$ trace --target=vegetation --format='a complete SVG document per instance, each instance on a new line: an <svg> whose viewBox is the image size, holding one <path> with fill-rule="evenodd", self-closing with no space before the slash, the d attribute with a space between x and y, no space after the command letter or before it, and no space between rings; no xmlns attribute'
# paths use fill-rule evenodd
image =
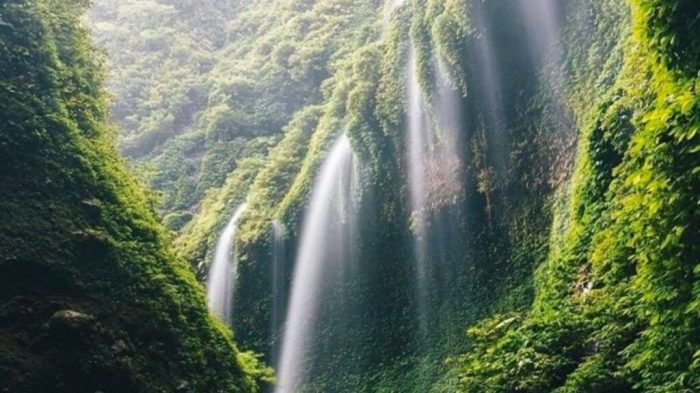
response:
<svg viewBox="0 0 700 393"><path fill-rule="evenodd" d="M223 198L212 194L226 195L224 186L242 162L250 158L265 158L270 147L277 144L282 130L302 107L319 103L322 96L321 85L333 71L335 59L344 56L366 33L363 29L374 16L370 0L357 5L346 0L324 1L310 8L301 1L264 0L255 2L215 1L194 4L170 1L119 1L99 0L90 15L98 42L106 48L112 59L112 88L115 104L111 116L123 131L120 147L151 186L161 194L159 209L164 215L174 214L170 229L181 229L192 215L201 210L206 198ZM212 232L213 227L201 227L201 222L190 226L185 232ZM203 212L220 220L221 210ZM236 184L237 189L247 188L245 184Z"/></svg>
<svg viewBox="0 0 700 393"><path fill-rule="evenodd" d="M470 352L454 362L460 371L460 390L468 392L691 392L700 389L698 346L698 255L697 198L699 101L695 90L698 46L691 38L680 44L679 36L692 37L687 19L699 15L700 8L681 2L632 1L633 33L625 46L625 67L584 130L571 197L565 216L568 223L560 243L536 274L537 296L528 314L502 315L488 319L469 330L474 346Z"/></svg>
<svg viewBox="0 0 700 393"><path fill-rule="evenodd" d="M102 56L93 48L88 32L78 19L87 5L84 1L4 1L0 6L0 111L4 120L0 137L0 215L4 224L0 234L0 386L4 391L23 392L127 391L132 392L181 391L211 391L255 392L270 375L252 354L237 351L229 331L207 314L201 289L187 265L167 251L168 242L152 210L152 202L137 182L126 172L112 145L112 131L105 127L106 104L102 90Z"/></svg>
<svg viewBox="0 0 700 393"><path fill-rule="evenodd" d="M314 330L313 347L302 367L310 375L301 392L662 393L700 391L700 310L698 200L700 105L700 6L689 0L431 0L421 1L281 0L94 0L9 0L0 4L0 169L0 216L6 224L0 235L0 387L10 391L102 391L115 386L124 391L257 391L273 378L264 365L277 363L284 331L279 319L294 279L297 246L317 174L336 138L346 133L357 160L356 212L343 214L358 229L351 251L356 260L341 272L332 298L318 300L329 324ZM411 63L414 56L425 133L453 131L457 159L446 163L433 152L425 153L431 185L425 208L412 212L409 143ZM243 202L248 206L237 225L235 258L238 264L232 330L207 315L201 288L222 229ZM104 53L96 49L80 17L91 6L86 19ZM285 230L273 236L273 222Z"/></svg>

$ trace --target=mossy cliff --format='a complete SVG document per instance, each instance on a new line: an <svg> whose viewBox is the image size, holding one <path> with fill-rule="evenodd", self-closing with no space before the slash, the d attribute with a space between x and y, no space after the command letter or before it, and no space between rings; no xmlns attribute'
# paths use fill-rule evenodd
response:
<svg viewBox="0 0 700 393"><path fill-rule="evenodd" d="M103 91L102 53L94 49L89 32L80 22L88 1L12 0L0 3L0 192L0 351L0 390L11 392L219 392L256 392L266 373L251 354L238 352L230 332L208 315L201 288L187 264L169 252L169 242L153 211L153 202L129 173L113 147L113 131L105 125L106 103Z"/></svg>
<svg viewBox="0 0 700 393"><path fill-rule="evenodd" d="M527 312L495 316L469 330L473 346L469 353L453 361L460 371L460 390L470 392L690 392L700 390L700 315L698 199L700 103L697 92L700 46L700 4L684 1L639 1L630 1L632 33L625 39L623 68L612 85L583 120L575 175L557 215L562 229L554 228L548 261L540 266L534 280L538 292L534 302Z"/></svg>

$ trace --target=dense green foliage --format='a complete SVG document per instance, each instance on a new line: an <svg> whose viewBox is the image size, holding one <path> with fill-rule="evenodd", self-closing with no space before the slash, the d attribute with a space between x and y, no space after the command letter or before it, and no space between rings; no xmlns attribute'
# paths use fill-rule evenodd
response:
<svg viewBox="0 0 700 393"><path fill-rule="evenodd" d="M237 351L229 331L208 315L201 289L187 264L173 256L146 194L127 172L112 145L113 136L105 124L106 105L102 90L102 55L95 50L80 20L87 1L43 0L12 0L0 2L0 111L3 121L0 131L0 248L0 390L11 392L82 392L105 391L138 392L201 392L210 391L255 392L268 374L253 355Z"/></svg>
<svg viewBox="0 0 700 393"><path fill-rule="evenodd" d="M337 136L347 133L359 162L356 263L352 281L335 289L335 298L323 299L324 311L350 306L353 312L330 314L329 325L315 331L306 392L692 392L700 390L698 229L700 7L690 0L576 0L541 2L498 0L377 1L373 0L264 0L252 1L98 0L87 18L108 55L111 119L120 130L114 138L102 123L106 115L98 55L76 18L83 2L14 1L1 5L2 113L9 114L0 141L3 184L0 213L10 225L0 231L2 300L2 369L15 390L94 388L109 380L136 391L249 391L264 374L253 355L238 353L224 327L208 318L192 269L203 279L219 233L239 205L248 204L236 234L238 277L233 314L237 342L275 362L283 329L272 316L286 299L274 298L272 221L284 226L283 292L289 289L301 229L316 174ZM428 124L439 128L446 91L456 119L458 163L428 162L435 179L459 178L458 189L431 193L424 216L410 210L407 84L413 55ZM425 224L428 290L417 299L416 231ZM125 172L111 145L113 137L137 174L156 191L148 196ZM419 302L427 304L429 328L422 333ZM158 211L171 234L163 233L152 211ZM550 20L543 22L542 9L535 4L549 4ZM57 336L77 345L51 347ZM175 252L164 251L172 236ZM27 281L29 272L45 279Z"/></svg>
<svg viewBox="0 0 700 393"><path fill-rule="evenodd" d="M698 213L698 135L700 103L696 93L698 57L697 27L687 21L699 18L700 6L689 1L631 1L634 32L625 45L624 69L585 124L570 199L561 214L567 222L564 233L552 239L556 247L536 276L537 296L530 312L524 315L500 315L469 330L475 347L455 364L459 365L462 392L692 392L700 390L700 339L698 301L700 295L697 263L699 258L697 217Z"/></svg>
<svg viewBox="0 0 700 393"><path fill-rule="evenodd" d="M562 143L548 144L546 127L566 127L567 118L556 117L544 105L518 109L515 95L527 88L531 96L541 96L536 79L529 75L527 53L512 48L524 47L522 40L499 50L498 55L525 69L506 81L511 88L506 130L510 138L506 151L486 157L479 153L472 158L474 167L484 161L496 163L506 155L512 165L500 172L490 188L476 187L477 171L469 170L465 175L470 186L457 202L436 202L454 204L435 216L464 217L454 222L454 236L465 239L452 250L437 250L446 255L440 262L450 267L446 277L434 277L444 288L430 296L436 310L427 342L416 337L415 302L409 289L415 287L411 251L410 217L405 190L403 151L405 54L411 37L421 43L421 61L430 63L431 53L443 52L455 74L463 77L456 80L458 90L474 92L462 105L479 108L467 114L465 156L470 157L483 140L478 112L485 109L479 97L480 86L466 87L469 80L478 80L478 72L460 52L477 46L468 18L468 2L455 1L446 3L432 2L429 7L414 14L407 8L401 8L391 24L382 27L380 43L370 41L339 62L335 73L326 83L324 105L307 107L286 130L286 135L252 185L247 197L248 207L239 235L240 276L234 322L242 342L264 352L275 346L278 332L270 331L271 297L271 255L269 227L272 218L280 219L288 229L289 269L294 261L293 247L313 176L334 136L346 129L363 164L363 190L360 220L362 262L358 269L367 273L353 285L364 299L380 299L379 304L365 300L351 321L344 321L343 338L335 336L333 331L316 333L333 341L333 351L318 349L316 355L332 366L316 371L315 384L309 391L454 391L456 379L442 363L446 354L457 354L467 349L463 334L463 327L497 310L513 310L527 306L532 299L531 268L546 259L549 219L547 195L565 179L570 162L572 133L556 131ZM500 3L488 12L515 20L513 10ZM427 64L421 78L427 92L436 83ZM523 34L517 24L512 30L499 33L499 43ZM491 212L487 208L487 194L492 200ZM539 145L526 143L536 137ZM364 360L357 366L357 356Z"/></svg>
<svg viewBox="0 0 700 393"><path fill-rule="evenodd" d="M700 26L698 22L697 5L692 1L675 0L671 1L651 0L645 0L634 3L639 9L641 22L639 28L644 30L644 34L650 47L654 52L653 56L672 70L678 70L693 77L700 67Z"/></svg>
<svg viewBox="0 0 700 393"><path fill-rule="evenodd" d="M195 5L174 1L97 1L91 17L98 43L104 46L112 59L112 91L114 95L113 120L125 131L120 143L122 151L132 158L138 171L161 196L159 207L171 229L181 229L196 212L219 219L226 212L206 210L228 194L236 171L245 160L265 157L271 145L276 145L282 130L299 110L322 100L321 84L333 71L335 59L341 57L366 35L365 27L374 17L373 1L358 4L345 0L324 1L309 7L302 1L283 1L267 0L252 2L209 1ZM196 236L212 232L212 227L200 220L185 230L187 243L205 246ZM247 183L232 185L237 189L246 189Z"/></svg>

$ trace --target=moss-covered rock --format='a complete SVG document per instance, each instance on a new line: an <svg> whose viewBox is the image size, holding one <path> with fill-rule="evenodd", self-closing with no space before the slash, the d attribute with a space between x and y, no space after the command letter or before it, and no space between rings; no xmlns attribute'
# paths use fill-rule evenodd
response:
<svg viewBox="0 0 700 393"><path fill-rule="evenodd" d="M260 381L268 376L255 357L238 352L228 331L207 313L202 290L185 262L173 257L163 230L149 207L151 200L124 167L112 145L113 137L105 125L106 104L102 90L102 55L92 45L89 34L80 21L87 2L79 1L30 0L0 3L0 113L3 119L0 135L0 253L0 390L15 392L173 392L258 391Z"/></svg>
<svg viewBox="0 0 700 393"><path fill-rule="evenodd" d="M562 217L568 222L551 255L536 275L537 296L530 311L513 322L508 314L484 322L469 330L475 347L456 363L460 371L461 391L469 392L690 392L700 389L698 312L698 250L697 203L700 102L696 93L698 41L691 31L700 13L700 6L686 2L640 1L630 1L633 31L625 40L623 70L584 123L570 201Z"/></svg>

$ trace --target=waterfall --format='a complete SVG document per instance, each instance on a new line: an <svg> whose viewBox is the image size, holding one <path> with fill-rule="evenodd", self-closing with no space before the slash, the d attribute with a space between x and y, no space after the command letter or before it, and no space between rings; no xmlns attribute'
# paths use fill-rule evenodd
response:
<svg viewBox="0 0 700 393"><path fill-rule="evenodd" d="M407 98L408 104L407 111L408 131L407 135L408 153L408 176L412 214L412 228L415 235L415 249L416 273L419 321L421 334L425 333L427 326L428 277L427 270L427 241L425 237L426 223L427 219L426 214L427 187L426 180L426 170L424 161L425 143L424 133L425 123L423 113L423 100L418 78L417 64L414 45L410 46L409 53L407 83Z"/></svg>
<svg viewBox="0 0 700 393"><path fill-rule="evenodd" d="M237 272L237 264L234 254L233 256L236 225L246 206L243 204L236 211L234 215L225 228L217 243L214 260L209 270L207 281L207 296L209 308L221 318L225 322L230 323L231 319L233 296L235 283Z"/></svg>
<svg viewBox="0 0 700 393"><path fill-rule="evenodd" d="M502 98L502 89L500 65L494 42L495 38L491 29L490 19L487 13L488 4L476 1L473 8L475 29L480 32L476 41L474 57L472 62L477 70L479 85L477 89L480 93L479 97L483 102L484 117L480 118L480 124L481 130L474 130L480 133L483 140L483 155L482 159L485 173L490 173L490 165L494 166L495 173L490 175L504 174L508 165L507 149L508 143L505 120L507 117L504 113ZM488 199L489 190L484 191ZM489 218L492 212L487 211Z"/></svg>
<svg viewBox="0 0 700 393"><path fill-rule="evenodd" d="M548 130L547 166L552 170L549 181L553 185L561 184L568 176L573 158L573 148L577 135L575 118L567 99L566 88L569 84L565 63L565 56L562 40L562 27L559 15L561 4L556 0L518 0L520 17L524 23L524 28L527 38L527 43L539 85L543 108L542 129Z"/></svg>
<svg viewBox="0 0 700 393"><path fill-rule="evenodd" d="M279 380L276 393L292 393L298 391L306 380L307 370L313 363L311 358L319 355L310 349L321 330L330 330L327 326L318 326L328 319L328 315L321 315L321 307L328 301L338 301L338 278L347 272L348 264L353 262L351 242L354 222L353 190L357 176L354 156L348 138L344 135L336 142L322 166L313 187L309 206L305 214L295 266L282 346L281 356L278 363ZM328 313L337 312L337 308L331 307Z"/></svg>
<svg viewBox="0 0 700 393"><path fill-rule="evenodd" d="M433 237L444 248L451 248L448 238L445 234L455 229L453 223L441 217L438 213L456 203L463 191L463 183L461 179L463 166L459 151L458 139L460 124L459 108L460 98L440 60L433 59L436 93L432 107L426 104L419 79L415 46L411 45L408 52L407 83L406 91L407 101L407 145L408 179L412 212L412 228L415 238L415 254L419 325L421 335L426 336L432 306L431 293L445 285L444 278L452 273L447 269L439 269L435 266L437 257L443 250L432 250L430 242ZM445 299L434 299L439 302Z"/></svg>
<svg viewBox="0 0 700 393"><path fill-rule="evenodd" d="M520 12L524 20L530 43L531 51L541 63L546 62L550 62L557 66L561 64L563 55L560 45L560 28L557 16L557 0L519 0L518 3Z"/></svg>
<svg viewBox="0 0 700 393"><path fill-rule="evenodd" d="M539 71L540 83L547 88L555 103L559 108L559 112L567 112L567 107L564 88L567 82L564 67L564 53L561 40L561 28L558 16L559 6L556 0L519 0L519 9L525 24L531 53L535 56Z"/></svg>
<svg viewBox="0 0 700 393"><path fill-rule="evenodd" d="M393 12L407 2L405 1L407 0L387 0L384 4L384 24L386 25L391 18Z"/></svg>

